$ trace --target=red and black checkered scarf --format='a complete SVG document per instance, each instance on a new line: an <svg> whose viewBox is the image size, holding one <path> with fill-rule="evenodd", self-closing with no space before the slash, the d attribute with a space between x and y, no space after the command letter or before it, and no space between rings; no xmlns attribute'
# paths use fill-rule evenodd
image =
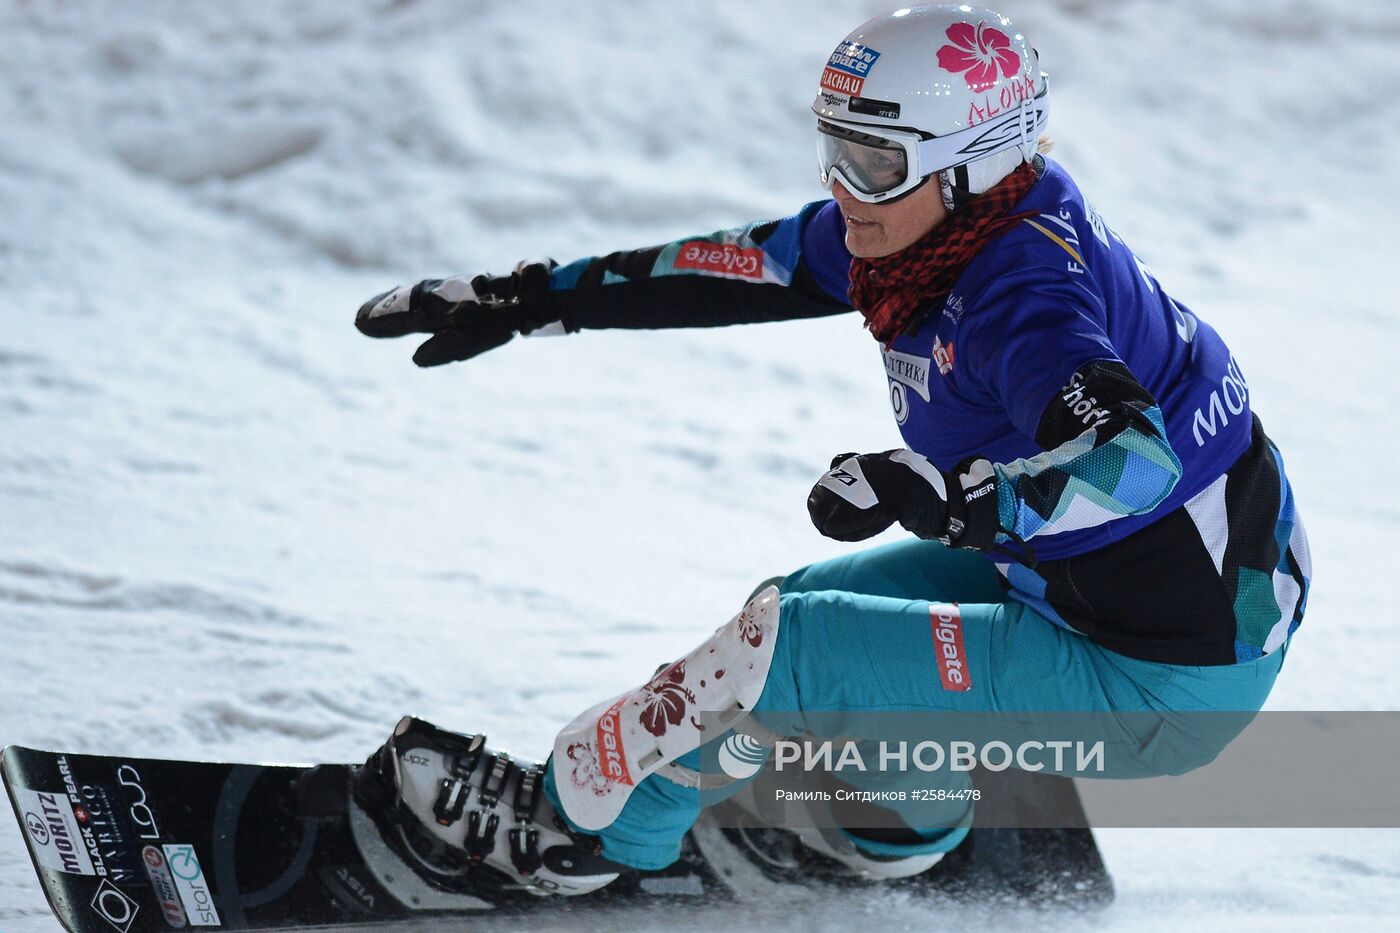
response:
<svg viewBox="0 0 1400 933"><path fill-rule="evenodd" d="M1032 212L1010 215L1008 211L1023 199L1038 177L1030 162L1017 168L999 183L960 208L913 245L891 255L872 259L853 258L850 267L850 301L865 316L867 330L886 347L910 328L921 309L933 308L946 299L965 267L988 241L1002 234Z"/></svg>

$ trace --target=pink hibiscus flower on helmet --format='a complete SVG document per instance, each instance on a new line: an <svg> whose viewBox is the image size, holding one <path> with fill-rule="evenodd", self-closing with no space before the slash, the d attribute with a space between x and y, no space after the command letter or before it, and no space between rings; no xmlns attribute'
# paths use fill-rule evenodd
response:
<svg viewBox="0 0 1400 933"><path fill-rule="evenodd" d="M1011 47L1010 39L1001 31L980 21L976 26L960 22L949 27L945 33L952 44L941 46L936 55L941 67L951 73L963 73L969 88L974 91L983 91L993 86L1003 76L1010 78L1019 71L1021 58Z"/></svg>

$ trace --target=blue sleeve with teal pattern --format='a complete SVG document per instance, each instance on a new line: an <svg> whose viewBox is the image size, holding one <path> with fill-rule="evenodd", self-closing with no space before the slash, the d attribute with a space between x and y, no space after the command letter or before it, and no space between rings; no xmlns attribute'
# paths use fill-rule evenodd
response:
<svg viewBox="0 0 1400 933"><path fill-rule="evenodd" d="M1160 410L1156 404L1127 401L1106 403L1095 423L1076 437L1032 457L995 465L1000 526L1021 540L1100 525L1120 517L1149 513L1166 499L1181 476L1181 463L1168 443ZM1094 386L1096 363L1084 368L1090 374L1067 386L1061 398L1075 396L1086 384Z"/></svg>

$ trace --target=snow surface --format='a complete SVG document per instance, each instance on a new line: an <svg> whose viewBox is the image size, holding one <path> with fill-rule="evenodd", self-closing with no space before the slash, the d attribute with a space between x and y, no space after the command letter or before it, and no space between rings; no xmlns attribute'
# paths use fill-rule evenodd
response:
<svg viewBox="0 0 1400 933"><path fill-rule="evenodd" d="M0 633L0 741L83 751L256 760L359 759L407 710L541 755L557 727L593 701L636 683L731 615L756 581L846 549L811 532L802 502L831 453L897 445L876 350L853 318L702 332L599 334L517 342L471 363L423 373L409 363L412 343L365 341L350 325L360 301L395 282L509 267L522 256L576 257L785 214L821 194L813 174L810 102L820 64L843 32L884 7L878 2L645 4L398 2L113 3L8 0L0 11ZM1053 76L1055 152L1170 289L1225 334L1248 376L1256 409L1285 453L1313 542L1318 586L1270 709L1397 709L1400 626L1382 583L1400 508L1393 486L1400 319L1393 279L1399 249L1400 5L1389 1L1025 3L1012 7ZM1387 927L1400 915L1400 835L1393 831L1101 831L1120 899L1093 918L962 910L937 913L880 893L780 910L715 909L692 917L601 918L608 927L879 926L1291 929ZM8 808L0 808L0 930L53 929Z"/></svg>

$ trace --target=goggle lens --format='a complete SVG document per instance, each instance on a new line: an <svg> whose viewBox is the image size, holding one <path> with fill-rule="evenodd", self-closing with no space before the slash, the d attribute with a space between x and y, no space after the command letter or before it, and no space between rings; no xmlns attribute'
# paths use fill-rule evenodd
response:
<svg viewBox="0 0 1400 933"><path fill-rule="evenodd" d="M843 177L861 193L871 195L892 191L905 182L909 174L908 160L904 148L890 140L841 128L819 121L818 146L819 165L823 184L829 184L833 169L839 169Z"/></svg>

